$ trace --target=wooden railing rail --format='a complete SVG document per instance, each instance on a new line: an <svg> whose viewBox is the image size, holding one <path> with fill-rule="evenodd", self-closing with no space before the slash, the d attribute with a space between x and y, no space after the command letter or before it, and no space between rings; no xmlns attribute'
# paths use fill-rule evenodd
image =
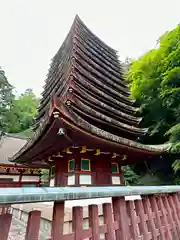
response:
<svg viewBox="0 0 180 240"><path fill-rule="evenodd" d="M46 238L50 240L81 240L85 239L96 240L104 239L109 240L136 240L140 239L147 240L155 239L170 240L178 240L180 235L180 202L179 198L180 186L165 186L161 187L107 187L69 188L47 188L43 189L29 188L29 194L27 188L21 189L16 188L10 196L10 188L7 193L2 194L0 188L0 204L4 203L19 203L47 201L53 198L54 202L52 222L51 237ZM88 227L84 228L83 207L79 206L73 207L71 224L72 222L72 231L67 234L64 233L65 200L82 199L88 199L96 197L112 197L112 202L103 204L101 216L103 221L100 221L100 215L98 205L89 205L88 210ZM41 215L40 211L35 210L30 212L29 213L25 237L24 240L38 240L40 227ZM2 212L0 219L0 235L2 240L7 240L11 222L11 215L6 211ZM140 194L143 199L125 201L125 196L137 195Z"/></svg>

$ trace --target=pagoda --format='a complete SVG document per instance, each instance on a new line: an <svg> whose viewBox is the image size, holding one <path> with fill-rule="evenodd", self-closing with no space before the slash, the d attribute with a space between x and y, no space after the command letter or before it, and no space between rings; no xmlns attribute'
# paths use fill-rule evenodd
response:
<svg viewBox="0 0 180 240"><path fill-rule="evenodd" d="M137 117L137 109L133 105L133 101L130 97L130 91L123 75L123 70L117 55L117 52L102 41L88 29L77 15L65 40L53 59L47 77L42 95L34 129L34 136L9 160L20 164L34 166L50 166L55 167L55 186L110 185L119 185L124 184L123 175L121 166L138 162L154 158L156 156L161 156L166 153L169 146L167 144L161 145L144 145L137 142L138 138L146 133L148 129L140 128L141 117Z"/></svg>

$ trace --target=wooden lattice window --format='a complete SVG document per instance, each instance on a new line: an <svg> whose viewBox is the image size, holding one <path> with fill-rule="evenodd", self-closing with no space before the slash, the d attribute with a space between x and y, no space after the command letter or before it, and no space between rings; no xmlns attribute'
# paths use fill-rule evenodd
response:
<svg viewBox="0 0 180 240"><path fill-rule="evenodd" d="M68 172L73 172L75 169L75 161L76 160L72 159L68 161Z"/></svg>
<svg viewBox="0 0 180 240"><path fill-rule="evenodd" d="M81 171L90 171L90 160L88 159L81 159Z"/></svg>
<svg viewBox="0 0 180 240"><path fill-rule="evenodd" d="M112 174L113 173L119 173L119 168L118 163L111 163Z"/></svg>

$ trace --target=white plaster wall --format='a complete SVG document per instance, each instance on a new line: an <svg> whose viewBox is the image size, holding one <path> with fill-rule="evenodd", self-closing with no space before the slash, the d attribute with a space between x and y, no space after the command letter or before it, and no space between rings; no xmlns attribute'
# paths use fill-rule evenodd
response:
<svg viewBox="0 0 180 240"><path fill-rule="evenodd" d="M82 175L84 174L80 175L80 184L83 184L81 185L86 184L92 184L92 179L91 175Z"/></svg>
<svg viewBox="0 0 180 240"><path fill-rule="evenodd" d="M0 175L0 179L10 179L10 178L14 180L12 181L17 181L15 182L19 181L19 176L17 175Z"/></svg>
<svg viewBox="0 0 180 240"><path fill-rule="evenodd" d="M30 181L33 182L31 181L35 182L39 182L39 176L22 176L22 182L26 182Z"/></svg>
<svg viewBox="0 0 180 240"><path fill-rule="evenodd" d="M50 187L53 187L54 185L54 179L51 179L50 182Z"/></svg>
<svg viewBox="0 0 180 240"><path fill-rule="evenodd" d="M112 176L112 184L120 184L121 183L120 178L119 176Z"/></svg>

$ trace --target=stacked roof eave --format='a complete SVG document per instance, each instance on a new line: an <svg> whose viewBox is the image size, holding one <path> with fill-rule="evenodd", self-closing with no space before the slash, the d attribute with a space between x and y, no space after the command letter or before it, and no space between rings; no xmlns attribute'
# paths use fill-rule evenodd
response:
<svg viewBox="0 0 180 240"><path fill-rule="evenodd" d="M88 139L95 139L94 143L103 148L104 143L108 151L121 149L123 148L132 149L132 151L145 152L149 154L159 154L168 150L169 145L153 146L140 144L135 141L139 136L146 134L147 130L138 126L142 118L136 116L137 109L133 105L133 101L130 97L130 92L122 74L122 69L119 62L116 51L109 47L93 34L82 22L77 16L71 29L61 47L53 59L43 92L34 129L35 131L34 137L30 139L27 143L10 161L21 161L25 155L24 159L28 159L28 152L30 157L37 156L36 159L41 159L43 152L43 148L53 152L57 150L56 148L62 149L75 142L81 146L83 143L82 139L86 139L85 144L90 142ZM57 137L58 127L66 126L73 141L62 141ZM53 134L56 141L60 141L57 146L51 149L50 144ZM53 118L57 112L59 114L57 119ZM90 143L92 148L97 146Z"/></svg>

